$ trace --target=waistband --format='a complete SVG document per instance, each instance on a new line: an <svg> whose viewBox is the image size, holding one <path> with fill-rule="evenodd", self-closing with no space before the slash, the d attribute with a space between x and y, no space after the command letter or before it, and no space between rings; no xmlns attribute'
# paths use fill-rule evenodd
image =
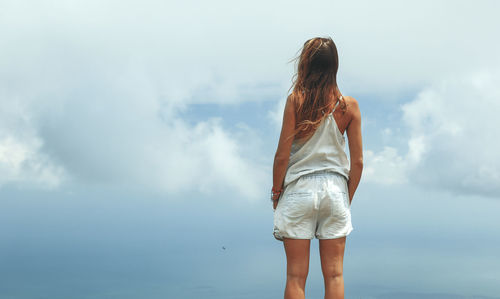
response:
<svg viewBox="0 0 500 299"><path fill-rule="evenodd" d="M343 178L345 178L343 175L337 172L330 170L320 170L310 173L306 174L301 176L301 178L307 178L322 177L326 177L339 176Z"/></svg>

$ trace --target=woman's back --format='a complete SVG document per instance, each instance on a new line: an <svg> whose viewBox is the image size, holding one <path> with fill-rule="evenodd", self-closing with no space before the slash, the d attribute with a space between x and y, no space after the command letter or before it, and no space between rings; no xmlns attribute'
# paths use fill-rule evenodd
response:
<svg viewBox="0 0 500 299"><path fill-rule="evenodd" d="M349 161L345 151L345 137L340 129L334 116L337 107L342 99L341 95L333 109L322 121L312 136L311 136L303 143L299 143L296 139L292 144L289 163L284 182L284 187L304 175L321 171L329 171L336 172L342 175L349 180ZM343 116L339 115L336 117L340 118Z"/></svg>

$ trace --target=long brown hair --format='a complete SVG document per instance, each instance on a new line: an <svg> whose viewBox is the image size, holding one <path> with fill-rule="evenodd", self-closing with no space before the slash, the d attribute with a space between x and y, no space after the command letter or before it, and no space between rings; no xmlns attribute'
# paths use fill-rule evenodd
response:
<svg viewBox="0 0 500 299"><path fill-rule="evenodd" d="M313 134L324 118L328 116L325 109L336 103L336 97L340 97L336 78L339 64L337 48L333 40L329 37L324 38L320 37L316 37L308 40L304 43L300 55L289 61L298 60L297 70L292 79L292 85L288 91L293 88L293 92L289 95L294 104L296 120L294 134L288 138L294 137L298 140L304 142ZM347 111L347 105L343 97L339 105L344 114Z"/></svg>

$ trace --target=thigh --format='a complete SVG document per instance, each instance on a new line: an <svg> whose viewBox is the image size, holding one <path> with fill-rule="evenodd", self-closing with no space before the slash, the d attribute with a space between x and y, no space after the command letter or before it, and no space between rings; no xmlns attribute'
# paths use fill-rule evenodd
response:
<svg viewBox="0 0 500 299"><path fill-rule="evenodd" d="M340 238L330 239L323 239L319 240L319 246L322 270L324 275L337 275L342 274L343 270L343 261L346 238L345 236Z"/></svg>
<svg viewBox="0 0 500 299"><path fill-rule="evenodd" d="M287 264L287 274L295 276L306 276L308 272L309 265L310 245L310 239L296 239L284 238L283 241L286 254Z"/></svg>

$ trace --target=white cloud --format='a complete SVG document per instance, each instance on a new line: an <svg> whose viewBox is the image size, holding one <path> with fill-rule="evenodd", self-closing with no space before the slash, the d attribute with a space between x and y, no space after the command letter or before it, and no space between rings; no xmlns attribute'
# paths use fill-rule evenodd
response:
<svg viewBox="0 0 500 299"><path fill-rule="evenodd" d="M500 126L500 72L496 70L482 70L467 74L450 77L425 89L410 103L403 105L403 119L410 128L411 132L409 143L409 158L413 159L415 166L409 173L411 179L422 184L448 190L455 193L475 193L500 197L500 142L496 136L496 132Z"/></svg>
<svg viewBox="0 0 500 299"><path fill-rule="evenodd" d="M256 163L255 160L243 154L245 151L244 147L252 147L252 143L260 141L255 134L241 129L235 134L231 133L223 127L221 118L212 118L207 121L199 122L193 127L188 126L181 119L176 120L174 126L170 128L171 132L165 137L173 142L167 142L163 147L152 150L148 153L150 166L148 171L155 172L148 176L148 180L153 178L155 186L161 186L171 193L178 192L195 188L206 194L234 194L235 199L241 197L251 199L257 199L262 196L268 179L268 170L261 164Z"/></svg>
<svg viewBox="0 0 500 299"><path fill-rule="evenodd" d="M38 151L41 140L35 139L28 143L24 143L15 139L13 136L2 136L0 139L0 187L5 184L14 184L44 189L53 189L59 187L65 178L64 169L52 163L50 159Z"/></svg>
<svg viewBox="0 0 500 299"><path fill-rule="evenodd" d="M399 183L411 181L426 187L430 187L449 191L453 193L480 194L487 196L500 197L500 141L497 137L497 131L500 125L500 71L491 69L473 72L466 74L451 76L423 89L414 100L402 106L403 120L409 129L408 150L406 154L399 153L398 149L389 147L378 153L365 150L367 179L384 183Z"/></svg>
<svg viewBox="0 0 500 299"><path fill-rule="evenodd" d="M167 23L162 26L147 18L140 19L143 24L129 23L128 18L136 13L135 8L118 3L100 8L100 3L75 3L74 7L60 4L50 9L42 4L37 4L48 16L28 10L20 2L7 9L12 13L0 19L3 51L0 55L0 183L41 184L56 187L68 181L86 184L116 184L134 188L141 188L170 195L188 191L200 191L204 194L228 194L249 199L263 198L270 180L261 161L254 159L261 141L253 130L243 124L233 127L208 115L189 121L181 116L188 104L196 103L237 103L256 93L268 95L274 87L234 76L217 78L208 65L200 66L198 58L188 59L189 53L173 50L168 34L159 39L161 29L171 30ZM122 7L124 11L107 14L117 7ZM162 16L160 21L167 22L169 17Z"/></svg>
<svg viewBox="0 0 500 299"><path fill-rule="evenodd" d="M21 185L25 188L30 187L45 189L53 189L59 187L66 179L67 175L63 168L54 163L50 157L40 152L43 142L36 134L32 125L31 120L25 109L21 103L14 101L0 101L1 106L0 113L0 186L7 184L14 184Z"/></svg>
<svg viewBox="0 0 500 299"><path fill-rule="evenodd" d="M364 166L362 175L363 181L367 181L385 184L399 184L408 182L406 173L407 167L407 161L398 154L398 149L391 147L385 147L382 151L375 153L370 150L364 150L363 153Z"/></svg>
<svg viewBox="0 0 500 299"><path fill-rule="evenodd" d="M199 191L203 194L233 193L237 197L251 199L262 198L268 171L258 159L253 159L261 145L258 135L249 127L241 124L233 128L227 128L220 118L200 119L191 124L160 103L166 100L154 95L146 81L139 76L125 73L119 80L124 86L117 88L118 83L108 79L108 90L99 92L97 82L87 80L90 92L76 92L70 87L66 90L60 88L56 100L52 100L49 94L41 94L39 99L46 107L14 98L4 98L2 102L2 119L0 126L0 183L37 184L58 187L62 182L71 181L86 184L115 184L173 195L188 191ZM22 112L12 108L21 105L28 107Z"/></svg>

